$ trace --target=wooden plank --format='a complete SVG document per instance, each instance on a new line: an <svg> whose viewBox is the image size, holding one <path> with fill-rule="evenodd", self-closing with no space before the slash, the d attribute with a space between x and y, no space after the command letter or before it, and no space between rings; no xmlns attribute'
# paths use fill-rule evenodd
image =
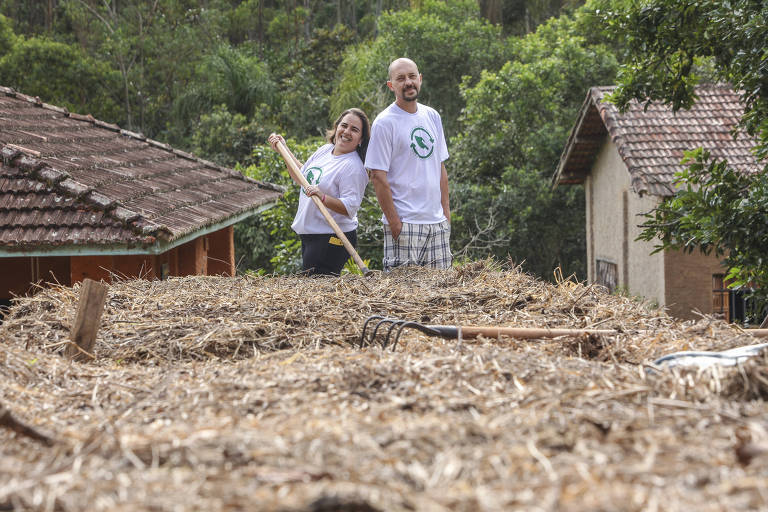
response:
<svg viewBox="0 0 768 512"><path fill-rule="evenodd" d="M86 278L82 283L79 299L77 314L70 335L70 342L67 347L66 353L69 358L79 361L94 359L93 350L106 298L107 288L105 284Z"/></svg>

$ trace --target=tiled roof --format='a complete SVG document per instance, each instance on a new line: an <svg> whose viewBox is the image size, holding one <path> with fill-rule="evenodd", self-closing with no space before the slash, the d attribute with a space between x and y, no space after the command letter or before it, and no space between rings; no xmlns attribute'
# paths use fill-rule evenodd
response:
<svg viewBox="0 0 768 512"><path fill-rule="evenodd" d="M94 245L129 246L153 244L157 240L172 242L209 226L224 224L275 201L283 193L280 187L246 178L240 173L200 159L161 143L86 116L75 114L4 87L0 89L0 249L72 245Z"/></svg>
<svg viewBox="0 0 768 512"><path fill-rule="evenodd" d="M674 174L684 168L680 163L686 151L701 147L709 150L714 158L726 159L731 167L746 173L757 172L761 167L752 151L757 141L741 131L735 140L732 133L743 112L743 107L736 92L724 85L709 85L696 87L697 100L691 109L673 112L670 107L657 103L643 104L633 101L623 115L613 104L604 101L604 97L613 91L614 87L594 87L590 89L565 148L553 179L555 183L581 183L589 173L607 134L616 146L630 174L632 188L636 193L666 196L674 195Z"/></svg>

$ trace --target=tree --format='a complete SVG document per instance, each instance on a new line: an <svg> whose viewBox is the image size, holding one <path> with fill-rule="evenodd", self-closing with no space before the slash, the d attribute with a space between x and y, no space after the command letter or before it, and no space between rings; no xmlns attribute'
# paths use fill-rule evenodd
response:
<svg viewBox="0 0 768 512"><path fill-rule="evenodd" d="M340 25L332 30L317 29L308 43L299 50L298 57L291 63L283 66L287 72L281 83L280 105L278 122L287 133L298 139L324 135L331 119L335 119L339 112L330 112L330 97L338 79L337 71L344 56L345 49L353 42L353 32L345 26Z"/></svg>
<svg viewBox="0 0 768 512"><path fill-rule="evenodd" d="M46 32L50 32L55 24L59 7L59 0L45 0L33 2L21 0L0 0L0 10L8 16L12 16L15 25L14 29L17 33L30 36L35 35L39 35L42 31Z"/></svg>
<svg viewBox="0 0 768 512"><path fill-rule="evenodd" d="M0 41L2 45L10 44L10 47L0 59L0 74L3 86L10 86L23 93L39 97L46 102L65 107L76 113L89 113L98 118L105 119L113 119L119 116L120 109L112 92L118 83L118 77L109 66L89 57L77 46L54 41L43 37L10 37L0 22L0 32L3 32Z"/></svg>
<svg viewBox="0 0 768 512"><path fill-rule="evenodd" d="M565 8L576 7L584 3L582 0L478 0L483 16L493 23L502 25L505 32L522 35L532 33L541 24L546 22L549 18L559 16Z"/></svg>
<svg viewBox="0 0 768 512"><path fill-rule="evenodd" d="M695 100L694 87L701 78L697 65L704 59L710 61L716 79L729 83L739 92L745 108L741 128L758 140L757 155L763 166L762 171L752 176L739 175L724 161L713 160L705 151L692 152L687 159L688 169L679 175L680 190L674 198L664 203L649 215L642 238L659 241L658 249L700 250L725 256L733 286L755 288L762 299L768 298L768 265L765 224L768 214L768 87L768 4L759 0L648 0L642 3L625 1L617 4L602 1L603 16L612 34L626 38L626 62L619 76L619 87L612 99L623 109L633 99L643 102L658 99L676 110L689 107Z"/></svg>
<svg viewBox="0 0 768 512"><path fill-rule="evenodd" d="M240 114L247 117L253 115L261 104L273 104L276 94L276 85L272 78L268 66L258 58L226 44L222 44L209 54L203 57L195 68L192 85L179 92L173 103L173 121L181 126L187 126L198 119L203 114L208 112L216 105L225 105L230 112Z"/></svg>
<svg viewBox="0 0 768 512"><path fill-rule="evenodd" d="M224 20L221 11L196 5L201 3L182 0L156 0L149 2L142 0L67 0L63 2L67 22L77 42L90 55L110 65L120 73L123 117L111 120L135 131L141 131L155 138L165 128L171 104L178 91L187 89L192 79L196 63L212 49L216 49Z"/></svg>
<svg viewBox="0 0 768 512"><path fill-rule="evenodd" d="M17 40L17 38L12 27L12 23L10 19L0 14L0 57L1 57L11 51Z"/></svg>
<svg viewBox="0 0 768 512"><path fill-rule="evenodd" d="M363 108L372 118L394 100L386 85L387 69L391 61L398 57L405 56L415 60L424 78L420 100L440 111L447 134L456 133L458 117L464 103L458 90L464 76L479 77L482 69L497 69L502 65L509 53L500 29L481 18L476 0L456 0L449 2L434 0L424 0L417 9L382 14L379 20L379 36L371 43L363 43L348 52L340 68L340 79L331 101L331 111L336 112L352 106Z"/></svg>
<svg viewBox="0 0 768 512"><path fill-rule="evenodd" d="M554 268L560 266L564 272L584 276L585 237L583 191L577 187L550 189L550 178L589 86L612 82L617 66L613 53L604 46L589 44L580 32L583 25L577 18L561 17L539 27L536 32L512 43L513 58L496 72L484 71L475 85L466 80L461 90L467 105L462 114L459 134L451 142L453 154L451 158L455 244L470 258L486 257L489 252L499 258L510 257L525 264L526 269L542 277L551 277Z"/></svg>

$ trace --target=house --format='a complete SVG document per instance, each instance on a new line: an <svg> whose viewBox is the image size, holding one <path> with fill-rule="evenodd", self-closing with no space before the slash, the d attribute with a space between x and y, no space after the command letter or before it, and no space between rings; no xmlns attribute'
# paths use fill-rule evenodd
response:
<svg viewBox="0 0 768 512"><path fill-rule="evenodd" d="M721 315L732 321L744 305L733 292L728 291L723 280L725 269L714 255L705 256L698 251L688 254L678 251L665 251L653 254L654 243L635 240L641 232L642 214L651 211L660 201L675 194L674 174L684 168L680 162L685 151L701 147L709 150L713 157L727 160L732 167L743 172L757 172L760 168L753 152L756 141L742 133L735 140L732 133L744 111L738 94L722 84L696 87L697 101L690 110L674 112L668 107L658 103L642 104L633 101L624 114L605 99L613 87L594 87L589 90L570 135L553 178L554 184L583 184L586 198L586 213L588 281L648 298L667 308L672 315L682 318L693 318L696 311Z"/></svg>
<svg viewBox="0 0 768 512"><path fill-rule="evenodd" d="M86 278L110 280L115 276L161 279L167 276L235 274L233 224L273 205L283 192L279 187L244 177L241 173L217 165L113 125L48 104L0 86L0 305L9 303L10 297L27 293L34 282L56 282L69 286Z"/></svg>

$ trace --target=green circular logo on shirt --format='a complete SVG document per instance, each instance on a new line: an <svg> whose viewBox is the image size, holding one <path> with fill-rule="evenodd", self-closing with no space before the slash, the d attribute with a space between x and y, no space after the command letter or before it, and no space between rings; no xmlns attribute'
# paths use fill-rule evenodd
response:
<svg viewBox="0 0 768 512"><path fill-rule="evenodd" d="M424 159L429 157L433 153L435 140L427 130L418 126L411 133L410 138L411 142L410 147L418 157Z"/></svg>
<svg viewBox="0 0 768 512"><path fill-rule="evenodd" d="M308 169L305 177L309 185L318 185L323 172L322 168L316 167L312 167ZM302 187L302 192L306 193Z"/></svg>

